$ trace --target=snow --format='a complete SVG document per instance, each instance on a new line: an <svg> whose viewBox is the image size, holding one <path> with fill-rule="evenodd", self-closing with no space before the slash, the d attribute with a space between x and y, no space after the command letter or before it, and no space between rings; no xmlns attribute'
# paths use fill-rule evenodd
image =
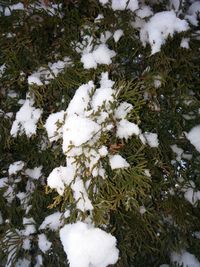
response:
<svg viewBox="0 0 200 267"><path fill-rule="evenodd" d="M188 132L190 133L186 134L186 137L190 142L196 149L200 154L200 125L198 125L194 127Z"/></svg>
<svg viewBox="0 0 200 267"><path fill-rule="evenodd" d="M130 138L133 135L139 135L140 131L140 130L137 124L129 122L128 120L124 119L120 120L117 124L117 131L116 136L120 138L121 139L125 138L126 139Z"/></svg>
<svg viewBox="0 0 200 267"><path fill-rule="evenodd" d="M114 156L110 156L109 161L110 165L112 170L117 169L124 168L128 168L130 165L129 164L122 156L118 155L112 155Z"/></svg>
<svg viewBox="0 0 200 267"><path fill-rule="evenodd" d="M73 98L70 102L66 111L60 111L60 113L51 114L47 120L46 127L50 141L58 127L62 128L59 137L62 137L62 141L63 153L65 154L67 167L61 166L54 169L49 175L47 179L47 183L49 187L56 190L58 194L63 195L66 187L71 187L73 193L73 197L76 204L77 209L83 211L94 209L87 193L90 182L89 178L100 176L105 179L106 173L102 163L102 158L109 156L108 148L101 141L101 136L111 131L117 122L117 137L126 139L134 134L138 135L140 132L139 126L124 119L131 111L133 107L130 103L124 102L117 104L116 98L118 90L113 88L114 82L108 78L108 71L101 74L99 85L100 86L96 88L92 80L85 84L81 85L76 91ZM120 155L121 159L121 168L130 166ZM61 127L56 124L57 119L60 118L61 113L62 125ZM87 183L83 182L82 177L88 177ZM118 168L120 168L118 163Z"/></svg>
<svg viewBox="0 0 200 267"><path fill-rule="evenodd" d="M45 218L41 225L40 224L39 230L48 229L53 230L51 231L55 231L59 229L63 224L62 213L58 212L56 212L46 217Z"/></svg>
<svg viewBox="0 0 200 267"><path fill-rule="evenodd" d="M158 135L156 133L146 132L145 131L144 135L149 146L152 147L158 147L159 145Z"/></svg>
<svg viewBox="0 0 200 267"><path fill-rule="evenodd" d="M123 10L128 9L132 11L133 12L140 7L138 5L138 0L112 0L112 8L114 11L119 10Z"/></svg>
<svg viewBox="0 0 200 267"><path fill-rule="evenodd" d="M103 157L107 156L108 152L108 150L106 146L102 146L98 151L99 155L102 157Z"/></svg>
<svg viewBox="0 0 200 267"><path fill-rule="evenodd" d="M53 16L56 15L60 17L61 18L64 16L62 15L60 10L62 5L63 4L56 4L50 3L52 4L47 4L47 2L43 0L41 1L36 1L31 4L29 4L29 9L31 9L39 13L45 11L45 14L46 12L49 16ZM41 17L39 17L40 21L41 23ZM38 22L37 18L36 21L37 22Z"/></svg>
<svg viewBox="0 0 200 267"><path fill-rule="evenodd" d="M15 174L23 169L25 164L23 161L17 161L9 165L8 173L9 175L10 176L14 174Z"/></svg>
<svg viewBox="0 0 200 267"><path fill-rule="evenodd" d="M28 205L28 203L30 199L29 195L27 193L23 192L18 192L16 195L16 197L20 200L21 208L26 209Z"/></svg>
<svg viewBox="0 0 200 267"><path fill-rule="evenodd" d="M189 40L191 39L187 38L182 38L180 46L183 48L187 49L191 48L189 46Z"/></svg>
<svg viewBox="0 0 200 267"><path fill-rule="evenodd" d="M35 223L34 219L32 217L30 218L25 218L24 216L23 220L23 224L25 228L25 229L20 231L21 234L25 236L30 236L30 235L35 233L36 232Z"/></svg>
<svg viewBox="0 0 200 267"><path fill-rule="evenodd" d="M114 113L116 119L125 119L128 114L130 113L133 108L132 104L126 102L122 102L117 108L115 111L115 115Z"/></svg>
<svg viewBox="0 0 200 267"><path fill-rule="evenodd" d="M198 239L200 239L200 232L197 231L193 233L193 237L194 236Z"/></svg>
<svg viewBox="0 0 200 267"><path fill-rule="evenodd" d="M72 181L74 177L74 173L72 168L68 167L65 167L61 166L54 169L53 170L49 175L47 179L47 183L50 188L55 189L57 190L58 194L63 195L65 187L65 184L69 185Z"/></svg>
<svg viewBox="0 0 200 267"><path fill-rule="evenodd" d="M162 79L160 75L156 75L154 78L154 87L157 88L161 87L162 83Z"/></svg>
<svg viewBox="0 0 200 267"><path fill-rule="evenodd" d="M106 31L102 33L101 32L100 38L100 42L104 44L112 37L112 33L110 31Z"/></svg>
<svg viewBox="0 0 200 267"><path fill-rule="evenodd" d="M44 234L39 234L38 237L38 246L43 253L46 253L51 247L52 243L48 241L46 235Z"/></svg>
<svg viewBox="0 0 200 267"><path fill-rule="evenodd" d="M11 204L15 197L14 188L13 186L9 185L7 188L7 189L4 193L3 195L6 199L9 204Z"/></svg>
<svg viewBox="0 0 200 267"><path fill-rule="evenodd" d="M76 177L76 180L73 181L73 180L75 176L75 170L71 167L73 166L63 167L61 166L56 168L52 171L47 179L47 183L50 188L55 189L57 190L58 194L63 195L65 188L65 186L71 186L71 187L73 191L73 195L76 202L77 200L77 208L83 211L90 210L94 209L87 195L87 193L84 186L83 181Z"/></svg>
<svg viewBox="0 0 200 267"><path fill-rule="evenodd" d="M94 87L94 83L91 81L90 81L86 84L81 85L78 89L77 89L73 98L70 102L67 109L67 114L68 116L73 115L84 115L85 111L87 110L90 99L90 96Z"/></svg>
<svg viewBox="0 0 200 267"><path fill-rule="evenodd" d="M180 251L180 253L173 252L171 255L171 261L174 263L176 263L184 267L200 267L200 263L196 257L192 254L184 250Z"/></svg>
<svg viewBox="0 0 200 267"><path fill-rule="evenodd" d="M145 207L144 206L140 206L139 209L140 214L142 215L147 211Z"/></svg>
<svg viewBox="0 0 200 267"><path fill-rule="evenodd" d="M13 5L9 5L11 6L5 8L4 15L6 16L10 16L12 12L12 11L17 10L24 10L24 6L23 3L19 2L19 3Z"/></svg>
<svg viewBox="0 0 200 267"><path fill-rule="evenodd" d="M102 44L98 46L98 48L93 51L93 55L94 59L97 63L97 64L101 64L108 65L112 63L112 60L111 59L117 54L114 51L109 49L106 44Z"/></svg>
<svg viewBox="0 0 200 267"><path fill-rule="evenodd" d="M99 0L99 2L103 5L107 4L109 1L110 0Z"/></svg>
<svg viewBox="0 0 200 267"><path fill-rule="evenodd" d="M69 261L70 267L91 267L89 266L98 267L105 267L111 264L115 264L117 262L119 253L116 247L116 239L110 234L98 228L94 228L94 227L82 222L75 222L77 223L65 225L60 231L60 237L64 250L67 255Z"/></svg>
<svg viewBox="0 0 200 267"><path fill-rule="evenodd" d="M64 121L64 117L65 113L62 109L62 111L56 113L50 114L44 126L46 129L50 142L57 141L60 137L61 139L62 133L62 126L58 127L58 125L62 125Z"/></svg>
<svg viewBox="0 0 200 267"><path fill-rule="evenodd" d="M100 126L95 122L90 119L74 115L67 118L63 127L63 151L66 152L70 147L72 145L76 146L80 146L85 143L89 140L100 130Z"/></svg>
<svg viewBox="0 0 200 267"><path fill-rule="evenodd" d="M112 50L110 50L106 44L100 44L94 51L90 53L86 53L82 55L81 60L81 61L83 64L85 69L96 68L98 64L103 64L108 65L112 63L112 61L111 59L117 54Z"/></svg>
<svg viewBox="0 0 200 267"><path fill-rule="evenodd" d="M3 224L3 219L1 211L0 212L0 225Z"/></svg>
<svg viewBox="0 0 200 267"><path fill-rule="evenodd" d="M42 172L41 171L43 167L41 166L37 167L36 167L32 169L29 169L29 168L25 170L25 174L35 180L37 180L42 176Z"/></svg>
<svg viewBox="0 0 200 267"><path fill-rule="evenodd" d="M37 255L36 258L36 265L35 263L34 267L39 267L43 266L43 259L41 255Z"/></svg>
<svg viewBox="0 0 200 267"><path fill-rule="evenodd" d="M136 14L138 17L143 19L144 18L149 17L153 15L153 13L150 7L146 5L143 5L141 8L136 11Z"/></svg>
<svg viewBox="0 0 200 267"><path fill-rule="evenodd" d="M15 91L11 90L10 89L7 95L8 97L12 98L16 98L18 95Z"/></svg>
<svg viewBox="0 0 200 267"><path fill-rule="evenodd" d="M198 201L200 200L200 191L197 191L195 187L196 187L193 181L189 180L187 184L182 188L183 193L184 191L184 196L186 200L190 202L192 205L196 206Z"/></svg>
<svg viewBox="0 0 200 267"><path fill-rule="evenodd" d="M180 4L181 3L180 0L170 0L170 8L172 8L177 12L179 10Z"/></svg>
<svg viewBox="0 0 200 267"><path fill-rule="evenodd" d="M77 203L77 209L83 211L83 212L91 210L93 210L93 206L91 202L88 197L85 187L82 180L80 178L76 178L75 182L73 183L72 183L71 187L73 191L73 194L74 198Z"/></svg>
<svg viewBox="0 0 200 267"><path fill-rule="evenodd" d="M165 44L166 40L169 36L173 36L177 31L177 33L185 31L189 30L188 29L188 24L186 20L182 20L178 18L173 10L169 11L167 11L159 12L155 14L150 18L148 22L144 24L140 31L140 39L144 47L148 42L151 46L151 53L152 55L160 51L162 45Z"/></svg>
<svg viewBox="0 0 200 267"><path fill-rule="evenodd" d="M30 250L31 248L31 242L29 238L25 238L24 240L23 238L23 243L22 248L25 250Z"/></svg>
<svg viewBox="0 0 200 267"><path fill-rule="evenodd" d="M94 22L98 23L99 22L104 18L103 14L99 14L95 19ZM106 2L107 1L108 3L108 0L102 0L102 2L105 1Z"/></svg>
<svg viewBox="0 0 200 267"><path fill-rule="evenodd" d="M33 106L34 104L34 99L32 98L28 95L23 105L18 112L17 112L15 121L13 122L12 127L10 133L13 137L16 137L18 133L21 135L24 133L28 136L26 137L30 137L34 134L36 134L36 130L38 121L40 118L42 113L42 109L37 108L37 109Z"/></svg>
<svg viewBox="0 0 200 267"><path fill-rule="evenodd" d="M123 30L119 29L115 31L113 35L114 41L117 43L124 34Z"/></svg>
<svg viewBox="0 0 200 267"><path fill-rule="evenodd" d="M2 77L6 69L6 65L4 64L0 66L0 79Z"/></svg>
<svg viewBox="0 0 200 267"><path fill-rule="evenodd" d="M114 92L114 90L110 88L104 88L100 87L102 88L97 89L94 94L92 100L91 104L94 111L96 111L104 105L108 111L110 108L110 103L114 101L114 96L113 98Z"/></svg>
<svg viewBox="0 0 200 267"><path fill-rule="evenodd" d="M19 258L21 259L18 259L15 265L15 267L30 267L31 262L28 260L24 258L23 259Z"/></svg>
<svg viewBox="0 0 200 267"><path fill-rule="evenodd" d="M175 144L170 146L172 150L176 155L176 159L179 163L180 161L181 163L182 155L184 151L182 148L180 148Z"/></svg>
<svg viewBox="0 0 200 267"><path fill-rule="evenodd" d="M185 19L189 20L190 23L195 26L198 26L198 14L200 11L200 2L198 1L194 1L189 8L186 17L185 15Z"/></svg>
<svg viewBox="0 0 200 267"><path fill-rule="evenodd" d="M31 85L35 84L39 86L41 86L44 84L49 84L51 80L57 77L59 73L63 72L64 69L72 64L71 61L72 60L68 57L65 57L62 62L61 60L60 60L54 63L49 62L47 68L43 67L41 67L35 72L28 76L28 84Z"/></svg>
<svg viewBox="0 0 200 267"><path fill-rule="evenodd" d="M92 53L87 53L89 54L83 54L81 58L81 62L83 63L85 69L90 69L92 68L96 69L97 67L97 62L96 62Z"/></svg>
<svg viewBox="0 0 200 267"><path fill-rule="evenodd" d="M184 194L185 199L191 203L191 204L195 206L200 199L200 191L194 191L194 189L192 188L188 188Z"/></svg>

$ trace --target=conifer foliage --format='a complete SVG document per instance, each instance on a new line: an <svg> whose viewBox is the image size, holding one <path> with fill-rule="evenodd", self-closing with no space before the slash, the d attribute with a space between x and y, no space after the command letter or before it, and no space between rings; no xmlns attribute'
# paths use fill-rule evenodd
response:
<svg viewBox="0 0 200 267"><path fill-rule="evenodd" d="M72 267L160 267L179 266L200 267L200 89L200 58L199 47L200 33L199 24L200 0L170 0L166 1L144 0L67 0L63 1L51 0L22 0L0 1L0 189L0 266L13 267L67 266Z"/></svg>

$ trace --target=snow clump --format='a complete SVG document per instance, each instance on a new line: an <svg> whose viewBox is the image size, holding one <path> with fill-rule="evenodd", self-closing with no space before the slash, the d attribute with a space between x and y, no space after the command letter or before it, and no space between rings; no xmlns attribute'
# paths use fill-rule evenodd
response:
<svg viewBox="0 0 200 267"><path fill-rule="evenodd" d="M152 55L160 51L162 45L165 44L166 40L169 36L173 36L177 31L177 33L185 31L189 30L188 29L188 24L186 20L182 20L178 18L173 10L169 11L167 11L159 12L152 16L147 23L144 24L140 31L140 38L142 42L143 46L145 47L148 42L151 46L151 53Z"/></svg>
<svg viewBox="0 0 200 267"><path fill-rule="evenodd" d="M114 41L117 43L124 34L123 30L119 29L115 31L113 35Z"/></svg>
<svg viewBox="0 0 200 267"><path fill-rule="evenodd" d="M110 162L111 169L114 170L112 169L128 168L130 165L129 164L122 156L118 155L113 155L115 156L110 156L109 162Z"/></svg>
<svg viewBox="0 0 200 267"><path fill-rule="evenodd" d="M45 252L48 251L51 247L52 243L49 241L48 240L45 234L39 234L38 237L38 246L43 253L47 253Z"/></svg>
<svg viewBox="0 0 200 267"><path fill-rule="evenodd" d="M105 267L111 264L115 264L117 262L118 258L119 251L116 247L116 238L110 234L98 228L95 228L92 226L82 222L77 222L77 223L65 225L60 231L60 238L65 251L67 255L69 261L70 267L91 267L89 266L98 267Z"/></svg>
<svg viewBox="0 0 200 267"><path fill-rule="evenodd" d="M143 134L146 139L147 142L150 147L157 147L159 146L159 142L157 133L146 132Z"/></svg>
<svg viewBox="0 0 200 267"><path fill-rule="evenodd" d="M10 133L13 137L16 137L18 133L21 135L25 133L28 136L26 137L30 137L35 134L36 134L37 124L40 118L42 113L42 109L36 108L32 105L34 105L34 98L32 97L28 94L26 99L24 103L18 112L17 112L15 121L13 122L12 127Z"/></svg>
<svg viewBox="0 0 200 267"><path fill-rule="evenodd" d="M114 11L120 10L120 11L128 9L129 10L133 12L139 8L138 1L139 0L112 0L111 7ZM99 0L99 2L103 5L107 4L110 1L106 0Z"/></svg>
<svg viewBox="0 0 200 267"><path fill-rule="evenodd" d="M8 171L9 176L13 175L14 174L15 174L23 169L25 164L23 161L17 161L11 164L10 165Z"/></svg>
<svg viewBox="0 0 200 267"><path fill-rule="evenodd" d="M45 218L41 225L40 224L39 230L48 229L53 230L51 231L55 231L59 229L63 224L63 222L62 213L58 212L56 212L46 217Z"/></svg>
<svg viewBox="0 0 200 267"><path fill-rule="evenodd" d="M96 70L98 63L99 65L101 64L108 65L112 63L112 61L111 59L117 54L112 50L110 50L106 44L101 44L95 48L92 52L88 53L83 53L82 58L81 56L81 61L83 64L85 69L95 68Z"/></svg>
<svg viewBox="0 0 200 267"><path fill-rule="evenodd" d="M200 154L200 125L198 125L194 127L188 132L190 133L186 134L186 137L190 142L196 149Z"/></svg>
<svg viewBox="0 0 200 267"><path fill-rule="evenodd" d="M200 9L200 1L193 1L193 2L189 8L186 17L185 15L185 19L187 19L192 25L197 26L198 26L198 22L199 24L198 20Z"/></svg>
<svg viewBox="0 0 200 267"><path fill-rule="evenodd" d="M50 141L55 140L58 127L59 131L58 136L63 138L62 148L66 158L67 167L61 166L54 169L49 175L47 182L51 189L55 189L60 195L64 194L65 188L71 187L76 204L78 209L82 211L93 210L92 204L88 197L87 191L90 184L90 179L97 176L105 178L106 172L102 164L102 159L108 156L110 164L112 169L123 168L129 167L128 162L119 155L109 155L109 150L101 140L102 135L111 132L116 126L116 136L121 139L127 139L134 135L139 135L140 131L139 127L135 123L129 122L126 118L131 111L133 106L127 102L117 103L117 96L118 90L113 88L114 82L109 80L107 72L101 74L100 85L97 89L92 81L82 85L78 88L66 111L50 115L45 125ZM87 183L83 183L82 176L87 176ZM62 125L58 126L56 118L60 121L63 121Z"/></svg>
<svg viewBox="0 0 200 267"><path fill-rule="evenodd" d="M183 187L182 191L184 192L184 196L186 200L190 202L192 205L196 206L198 201L200 200L200 191L196 190L196 187L194 182L190 180L189 180L187 184Z"/></svg>
<svg viewBox="0 0 200 267"><path fill-rule="evenodd" d="M187 267L200 267L200 263L196 257L192 254L184 250L180 251L180 253L173 252L171 255L171 261L174 263L176 263L180 265L180 266Z"/></svg>

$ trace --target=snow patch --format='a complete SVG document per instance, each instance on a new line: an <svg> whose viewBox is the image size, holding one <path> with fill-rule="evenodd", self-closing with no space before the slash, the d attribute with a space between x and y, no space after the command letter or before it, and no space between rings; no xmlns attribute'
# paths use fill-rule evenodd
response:
<svg viewBox="0 0 200 267"><path fill-rule="evenodd" d="M115 156L110 156L109 160L110 164L112 170L122 168L128 168L130 165L129 164L122 156L118 155L113 155Z"/></svg>
<svg viewBox="0 0 200 267"><path fill-rule="evenodd" d="M165 44L166 40L169 36L173 36L177 31L177 33L185 31L189 30L188 29L188 24L186 20L182 20L178 18L173 10L169 11L167 11L159 12L155 14L150 18L148 22L144 24L140 31L140 39L145 47L148 42L151 46L151 53L152 55L160 51L162 45Z"/></svg>
<svg viewBox="0 0 200 267"><path fill-rule="evenodd" d="M150 147L157 147L159 146L159 142L157 133L146 132L143 134L145 137L147 142Z"/></svg>
<svg viewBox="0 0 200 267"><path fill-rule="evenodd" d="M198 126L193 127L187 135L186 133L186 137L190 142L196 149L200 154L200 125L196 125Z"/></svg>
<svg viewBox="0 0 200 267"><path fill-rule="evenodd" d="M11 164L10 165L8 171L9 176L13 175L14 174L15 174L23 169L25 164L23 161L17 161Z"/></svg>
<svg viewBox="0 0 200 267"><path fill-rule="evenodd" d="M58 212L56 212L46 217L42 223L39 228L39 230L48 229L53 230L51 231L55 231L59 229L63 224L63 222L62 213Z"/></svg>
<svg viewBox="0 0 200 267"><path fill-rule="evenodd" d="M180 253L173 252L171 255L171 261L174 263L176 263L184 267L200 267L200 263L196 257L192 254L184 250L180 251Z"/></svg>
<svg viewBox="0 0 200 267"><path fill-rule="evenodd" d="M12 127L10 133L13 137L16 137L18 133L21 135L24 133L28 136L26 137L30 137L34 134L36 134L37 124L40 118L42 113L42 109L37 108L37 109L33 106L34 104L34 99L30 97L29 93L23 105L18 112L17 112L15 121L13 122Z"/></svg>
<svg viewBox="0 0 200 267"><path fill-rule="evenodd" d="M48 241L46 236L45 234L42 234L38 235L38 246L43 253L46 253L51 247L52 243Z"/></svg>
<svg viewBox="0 0 200 267"><path fill-rule="evenodd" d="M60 231L60 237L64 250L67 255L69 261L70 267L91 267L89 266L98 267L105 267L111 264L115 264L117 262L119 253L116 247L116 239L110 234L98 228L94 228L94 227L82 222L77 222L77 223L65 225Z"/></svg>

